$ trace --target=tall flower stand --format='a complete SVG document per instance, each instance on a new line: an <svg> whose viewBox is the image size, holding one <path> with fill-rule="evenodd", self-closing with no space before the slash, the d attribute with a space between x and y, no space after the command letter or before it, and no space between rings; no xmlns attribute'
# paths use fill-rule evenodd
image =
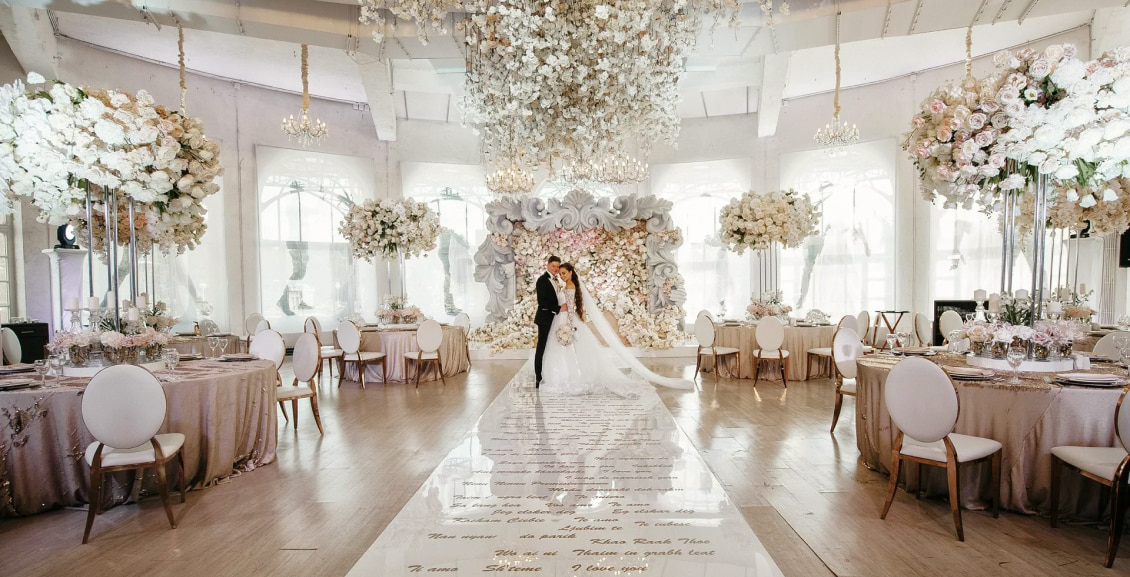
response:
<svg viewBox="0 0 1130 577"><path fill-rule="evenodd" d="M41 250L49 259L50 277L51 313L49 334L65 330L70 322L70 315L65 309L66 304L76 298L80 303L85 303L83 291L84 262L88 253L87 249L74 249L56 248Z"/></svg>

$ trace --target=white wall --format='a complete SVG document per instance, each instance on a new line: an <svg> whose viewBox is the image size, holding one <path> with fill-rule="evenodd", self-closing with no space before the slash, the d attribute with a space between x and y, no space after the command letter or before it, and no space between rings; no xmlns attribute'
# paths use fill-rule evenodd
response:
<svg viewBox="0 0 1130 577"><path fill-rule="evenodd" d="M246 313L259 309L255 145L293 147L279 128L281 118L300 111L300 96L189 75L188 112L204 119L210 137L220 141L225 172L222 192L228 217L224 226L211 229L208 234L224 234L229 254L226 263L231 328L239 328ZM684 120L677 146L657 145L649 161L653 164L748 158L751 168L751 188L766 190L778 187L778 160L781 154L815 148L811 134L832 116L831 93L786 101L775 137L757 139L757 114ZM376 196L400 195L400 161L478 164L480 159L475 133L455 123L399 120L397 142L379 142L369 113L347 104L313 100L310 113L328 123L330 135L318 151L373 159ZM857 124L865 141L896 137L899 142L919 102L940 83L962 76L962 63L842 92L843 119ZM931 300L925 262L929 255L930 229L929 206L919 198L914 167L898 149L898 238L896 300L891 306L927 311ZM165 105L175 106L180 96L176 70L101 51L60 38L61 76L68 82L133 91L146 89ZM38 250L50 246L51 235L24 219L25 284L29 293L42 284L47 262L39 263ZM1073 42L1087 55L1090 43L1089 29L1080 28L1034 44L1038 47L1053 43ZM974 74L988 73L992 68L991 57L976 60ZM0 51L0 74L11 74L10 52ZM29 296L26 311L38 310L38 299ZM649 185L642 183L635 190L646 193Z"/></svg>

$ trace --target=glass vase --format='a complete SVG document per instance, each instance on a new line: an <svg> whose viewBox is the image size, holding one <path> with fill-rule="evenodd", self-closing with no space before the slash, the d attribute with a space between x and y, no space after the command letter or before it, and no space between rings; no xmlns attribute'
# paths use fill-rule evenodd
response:
<svg viewBox="0 0 1130 577"><path fill-rule="evenodd" d="M69 355L71 366L80 367L86 366L90 359L91 348L88 344L87 346L73 346L69 347Z"/></svg>

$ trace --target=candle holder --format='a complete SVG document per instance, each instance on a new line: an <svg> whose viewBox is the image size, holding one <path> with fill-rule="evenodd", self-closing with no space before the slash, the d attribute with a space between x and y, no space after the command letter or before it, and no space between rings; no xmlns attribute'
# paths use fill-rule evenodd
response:
<svg viewBox="0 0 1130 577"><path fill-rule="evenodd" d="M73 334L79 334L83 332L82 319L82 309L76 309L67 309L71 314L69 332Z"/></svg>

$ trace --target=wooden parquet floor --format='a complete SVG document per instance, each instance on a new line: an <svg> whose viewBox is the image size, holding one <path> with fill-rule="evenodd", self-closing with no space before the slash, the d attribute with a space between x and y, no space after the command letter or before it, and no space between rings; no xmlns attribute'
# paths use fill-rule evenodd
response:
<svg viewBox="0 0 1130 577"><path fill-rule="evenodd" d="M177 577L250 576L343 577L517 371L518 361L476 361L470 373L413 388L410 384L321 386L320 405L327 434L320 438L305 402L300 404L298 431L281 422L277 462L205 490L189 492L187 505L173 504L179 527L170 531L158 498L148 498L107 511L96 520L90 544L80 545L86 511L66 509L27 518L0 521L0 576ZM835 435L828 434L834 396L830 379L791 383L787 390L777 382L738 380L716 382L708 374L695 391L662 390L661 396L786 576L923 576L978 575L1031 577L1077 575L1130 575L1130 544L1125 544L1113 570L1102 567L1107 535L1103 526L1068 525L1052 531L1046 519L1003 512L998 520L983 512L964 511L966 542L955 540L947 502L936 499L917 500L900 490L887 521L878 518L888 478L859 465L853 422L854 402L849 397ZM690 376L689 358L644 361L664 374Z"/></svg>

